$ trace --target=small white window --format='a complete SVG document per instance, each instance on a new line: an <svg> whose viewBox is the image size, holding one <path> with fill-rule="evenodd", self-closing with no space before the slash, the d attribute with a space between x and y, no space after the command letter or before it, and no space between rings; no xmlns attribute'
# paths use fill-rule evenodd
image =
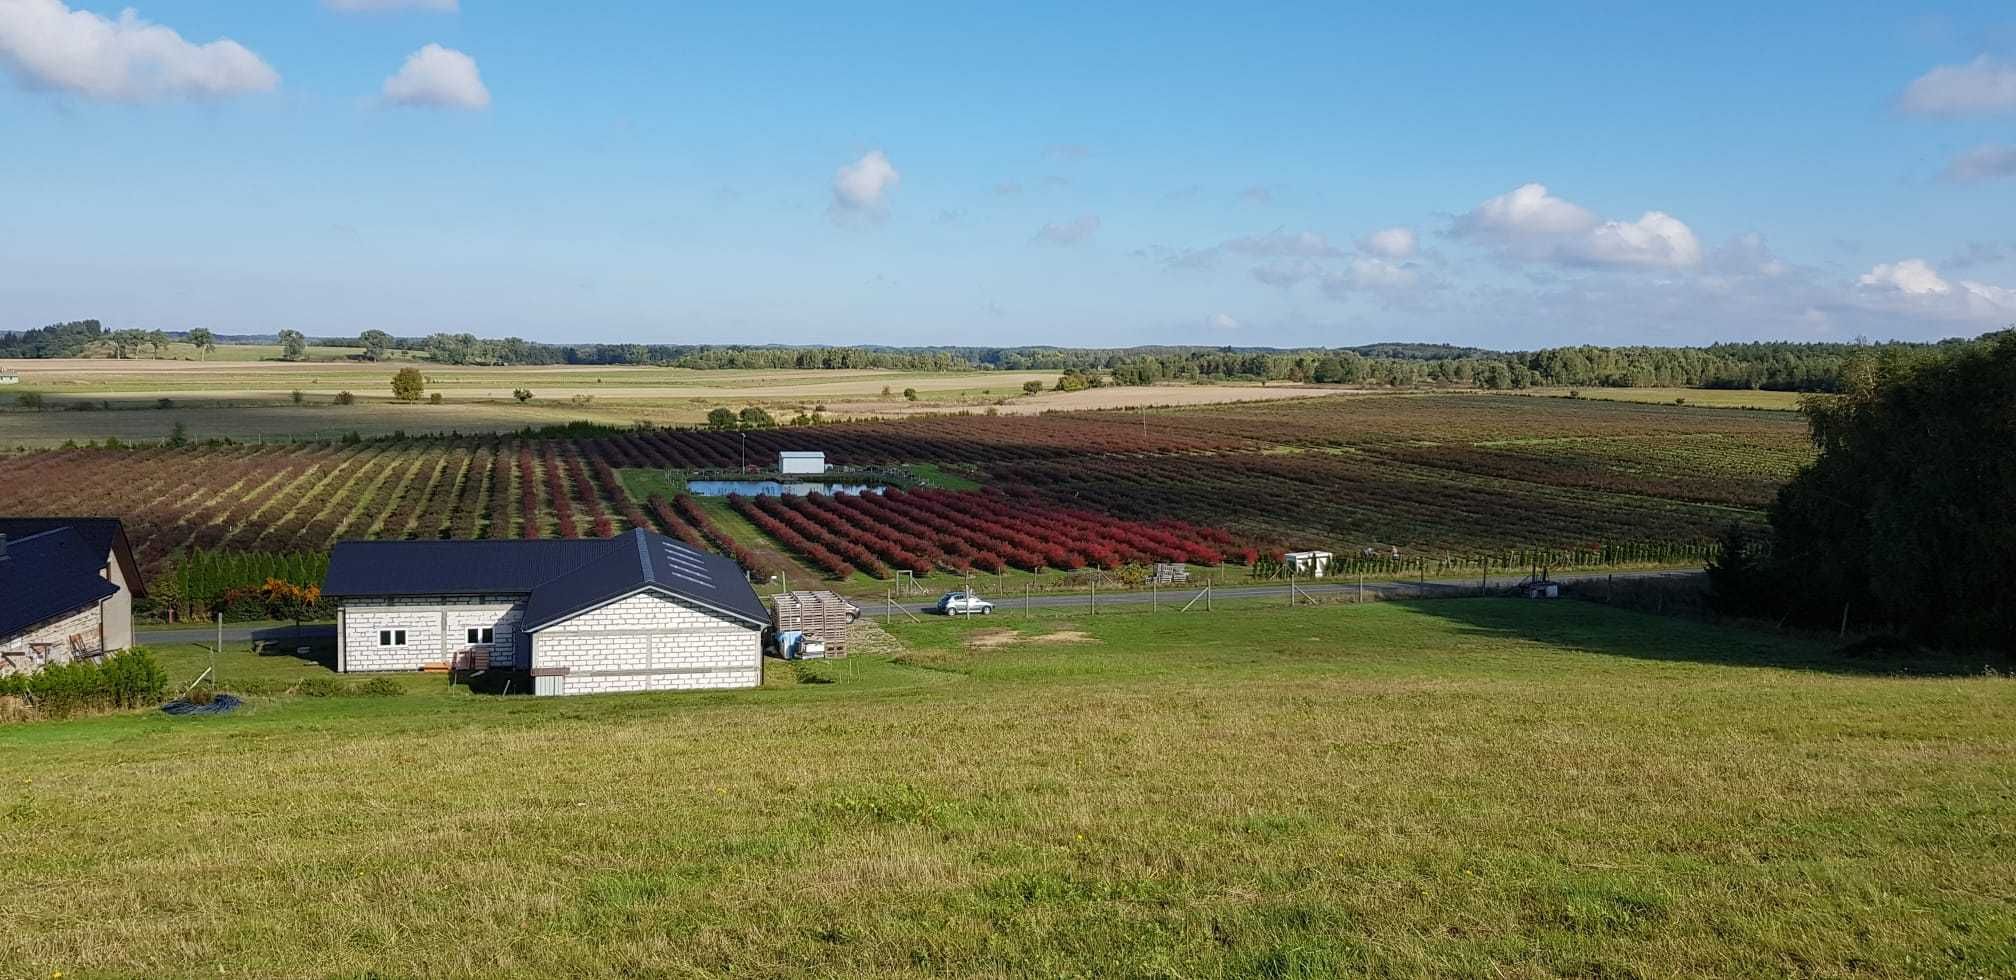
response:
<svg viewBox="0 0 2016 980"><path fill-rule="evenodd" d="M471 645L491 645L494 641L494 628L468 628L467 633L467 643Z"/></svg>
<svg viewBox="0 0 2016 980"><path fill-rule="evenodd" d="M407 631L402 629L396 630L381 630L379 636L379 642L381 646L405 646L407 642Z"/></svg>

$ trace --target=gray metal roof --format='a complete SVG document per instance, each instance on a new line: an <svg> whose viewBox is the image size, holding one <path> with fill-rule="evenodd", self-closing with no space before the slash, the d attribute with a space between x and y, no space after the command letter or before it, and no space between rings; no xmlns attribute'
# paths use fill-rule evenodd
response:
<svg viewBox="0 0 2016 980"><path fill-rule="evenodd" d="M530 632L639 591L658 590L756 626L767 623L767 612L739 565L724 557L702 552L662 535L640 529L609 539L438 541L345 541L334 546L323 594L335 597L373 597L508 594L528 597L523 629Z"/></svg>

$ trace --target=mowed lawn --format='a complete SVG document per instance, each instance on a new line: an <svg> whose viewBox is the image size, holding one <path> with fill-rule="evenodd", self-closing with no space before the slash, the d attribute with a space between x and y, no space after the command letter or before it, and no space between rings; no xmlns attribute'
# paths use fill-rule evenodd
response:
<svg viewBox="0 0 2016 980"><path fill-rule="evenodd" d="M540 700L475 695L415 676L406 695L374 698L263 697L229 718L129 716L0 728L0 974L30 976L801 976L2011 976L2016 959L2016 680L1980 675L1896 677L1837 660L1821 646L1567 602L1451 600L1423 603L896 625L910 653L807 666L772 663L762 691ZM261 686L320 669L266 658Z"/></svg>

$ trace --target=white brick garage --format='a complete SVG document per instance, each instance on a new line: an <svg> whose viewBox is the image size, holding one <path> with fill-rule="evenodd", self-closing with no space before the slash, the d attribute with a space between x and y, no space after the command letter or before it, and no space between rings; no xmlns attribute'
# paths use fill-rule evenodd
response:
<svg viewBox="0 0 2016 980"><path fill-rule="evenodd" d="M608 540L352 541L336 545L323 594L338 601L338 671L419 670L434 664L480 670L529 670L533 677L515 688L550 695L756 687L761 683L761 639L768 613L736 563L651 532L637 530Z"/></svg>
<svg viewBox="0 0 2016 980"><path fill-rule="evenodd" d="M672 595L647 590L531 632L532 666L538 694L576 694L626 691L742 688L758 686L761 680L761 631L742 623L722 619L719 614Z"/></svg>

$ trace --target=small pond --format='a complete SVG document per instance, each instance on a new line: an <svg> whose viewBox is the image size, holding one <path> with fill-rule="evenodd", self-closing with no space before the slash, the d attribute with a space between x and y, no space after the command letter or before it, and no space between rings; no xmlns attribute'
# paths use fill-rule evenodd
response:
<svg viewBox="0 0 2016 980"><path fill-rule="evenodd" d="M784 482L772 480L694 480L686 482L688 491L697 496L723 497L733 494L748 496L804 496L812 493L857 495L866 493L881 494L885 488L881 486L861 484L844 484L809 482Z"/></svg>

